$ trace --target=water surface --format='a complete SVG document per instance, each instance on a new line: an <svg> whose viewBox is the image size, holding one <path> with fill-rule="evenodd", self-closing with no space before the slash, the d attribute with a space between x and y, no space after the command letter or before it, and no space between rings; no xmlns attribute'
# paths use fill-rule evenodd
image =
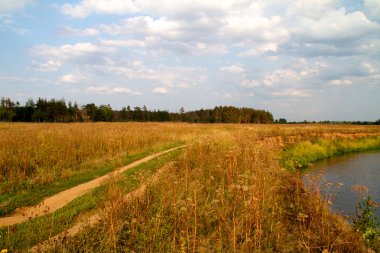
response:
<svg viewBox="0 0 380 253"><path fill-rule="evenodd" d="M369 193L376 202L380 203L380 152L370 152L368 153L352 154L326 160L315 164L307 169L303 176L304 181L308 186L312 175L314 179L320 177L317 181L323 195L333 195L335 196L332 201L332 209L345 215L354 216L356 204L358 199L362 199L363 195L357 192L351 190L352 185L364 185L369 189ZM380 221L380 206L377 209L376 215Z"/></svg>

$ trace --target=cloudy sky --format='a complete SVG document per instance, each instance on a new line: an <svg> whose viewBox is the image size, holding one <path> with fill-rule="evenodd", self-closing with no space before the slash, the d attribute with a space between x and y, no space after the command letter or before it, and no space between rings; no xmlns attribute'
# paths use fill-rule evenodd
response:
<svg viewBox="0 0 380 253"><path fill-rule="evenodd" d="M146 105L150 109L163 109L177 112L180 107L190 110L225 105L263 109L271 111L275 118L285 118L289 120L375 120L380 118L380 0L161 0L78 0L74 1L20 0L0 0L0 97L8 97L23 103L29 98L63 98L84 104L92 102L99 104L110 104L115 110L127 105L136 106Z"/></svg>

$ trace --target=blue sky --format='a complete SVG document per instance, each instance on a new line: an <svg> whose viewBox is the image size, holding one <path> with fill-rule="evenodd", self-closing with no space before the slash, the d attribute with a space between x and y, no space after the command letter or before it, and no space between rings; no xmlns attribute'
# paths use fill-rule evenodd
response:
<svg viewBox="0 0 380 253"><path fill-rule="evenodd" d="M272 0L190 0L88 0L66 1L26 0L0 0L0 97L8 97L23 103L29 98L63 98L84 104L92 102L99 104L110 104L115 110L127 105L177 111L181 107L190 110L225 105L263 109L271 111L275 118L285 118L289 120L374 120L380 119L380 0Z"/></svg>

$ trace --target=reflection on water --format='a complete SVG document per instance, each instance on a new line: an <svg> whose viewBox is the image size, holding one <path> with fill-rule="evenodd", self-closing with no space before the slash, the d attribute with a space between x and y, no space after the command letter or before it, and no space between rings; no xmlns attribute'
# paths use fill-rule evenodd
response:
<svg viewBox="0 0 380 253"><path fill-rule="evenodd" d="M355 208L357 200L363 199L358 192L352 191L351 187L355 185L364 185L369 189L369 193L374 201L380 203L380 152L373 152L369 153L363 153L343 156L316 163L305 171L303 178L306 184L310 185L308 178L316 178L321 174L321 178L318 184L323 195L333 193L335 196L332 202L332 209L345 215L354 216L355 214ZM380 207L378 207L376 214L379 220L380 218Z"/></svg>

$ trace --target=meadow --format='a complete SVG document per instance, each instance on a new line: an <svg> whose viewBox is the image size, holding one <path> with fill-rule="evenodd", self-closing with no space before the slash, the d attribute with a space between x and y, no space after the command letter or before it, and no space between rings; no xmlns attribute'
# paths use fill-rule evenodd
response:
<svg viewBox="0 0 380 253"><path fill-rule="evenodd" d="M257 251L280 252L364 252L367 246L360 233L354 231L344 218L330 212L328 203L324 202L314 191L306 189L299 177L298 170L317 160L349 152L380 149L380 126L325 125L260 125L157 123L85 123L63 124L18 124L0 124L0 215L4 217L21 207L36 204L47 197L74 186L105 174L117 168L159 151L186 144L183 148L141 165L123 174L110 178L105 184L73 201L63 208L51 214L0 229L0 249L23 251L36 245L35 251L76 252L250 252ZM61 232L94 215L98 215L100 221L90 226L86 226L73 236L68 236ZM38 244L49 239L53 239L42 245ZM132 191L139 194L129 195Z"/></svg>

